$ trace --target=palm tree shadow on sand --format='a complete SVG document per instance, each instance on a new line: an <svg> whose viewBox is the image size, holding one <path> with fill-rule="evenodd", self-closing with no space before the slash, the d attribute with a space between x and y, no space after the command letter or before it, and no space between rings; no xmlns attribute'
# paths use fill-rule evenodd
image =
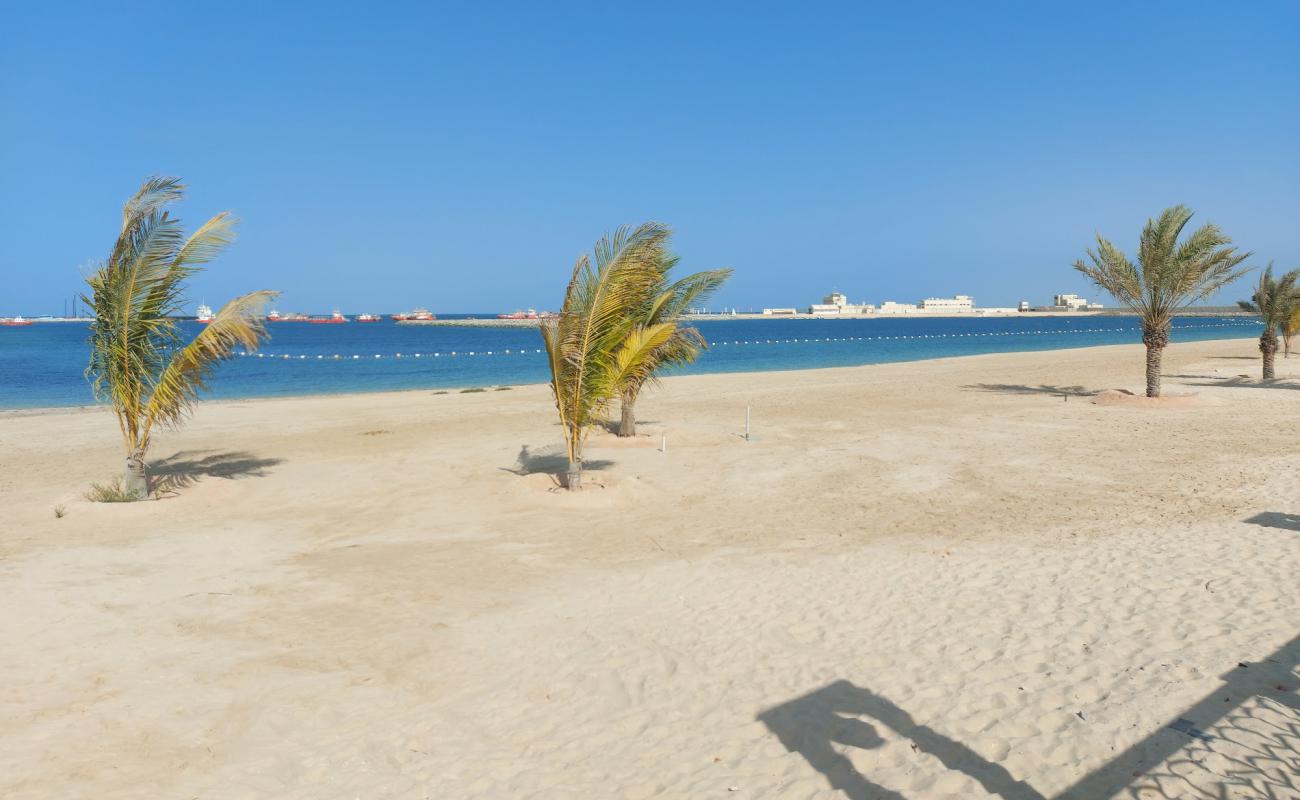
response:
<svg viewBox="0 0 1300 800"><path fill-rule="evenodd" d="M1300 698L1295 694L1300 683L1300 639L1299 635L1260 662L1240 663L1222 677L1222 684L1178 716L1053 797L1053 800L1097 800L1114 797L1142 798L1227 797L1233 788L1251 797L1300 797ZM882 725L910 741L913 750L935 756L947 769L959 771L976 780L989 794L1009 800L1044 800L1048 797L965 745L914 721L909 714L886 698L842 679L808 694L760 713L758 717L791 753L799 754L848 800L906 800L906 796L871 781L835 745L873 749L884 745L874 725ZM1223 782L1218 790L1187 794L1186 776L1213 755L1227 764L1213 773Z"/></svg>
<svg viewBox="0 0 1300 800"><path fill-rule="evenodd" d="M979 383L961 386L961 389L1013 395L1040 395L1074 397L1090 397L1097 394L1100 390L1089 389L1082 386L1066 386L1044 385Z"/></svg>
<svg viewBox="0 0 1300 800"><path fill-rule="evenodd" d="M248 452L202 450L198 451L180 451L167 458L153 462L150 466L151 491L158 494L173 494L198 482L202 477L213 477L231 480L252 477L264 477L270 468L282 463L283 459L258 457Z"/></svg>
<svg viewBox="0 0 1300 800"><path fill-rule="evenodd" d="M557 486L562 486L564 477L568 467L567 453L564 447L559 445L538 448L522 445L514 467L501 467L502 470L522 477L537 474L547 474L555 481ZM584 459L582 465L584 470L597 471L605 469L613 465L614 461L598 459Z"/></svg>
<svg viewBox="0 0 1300 800"><path fill-rule="evenodd" d="M1269 527L1300 532L1300 514L1290 514L1279 512L1262 512L1244 520L1245 522L1265 527Z"/></svg>

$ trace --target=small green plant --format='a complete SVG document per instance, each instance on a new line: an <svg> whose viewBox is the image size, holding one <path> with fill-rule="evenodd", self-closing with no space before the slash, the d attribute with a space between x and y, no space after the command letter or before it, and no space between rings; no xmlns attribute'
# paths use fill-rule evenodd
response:
<svg viewBox="0 0 1300 800"><path fill-rule="evenodd" d="M514 389L510 386L500 386L495 388L495 391L506 391Z"/></svg>
<svg viewBox="0 0 1300 800"><path fill-rule="evenodd" d="M480 387L473 387L460 390L460 393L475 393L488 391L484 388Z"/></svg>
<svg viewBox="0 0 1300 800"><path fill-rule="evenodd" d="M54 514L55 518L60 519L64 517L66 513L66 507L61 504L54 506Z"/></svg>
<svg viewBox="0 0 1300 800"><path fill-rule="evenodd" d="M439 391L435 391L431 394L438 395L444 395L450 393L446 390L437 390Z"/></svg>
<svg viewBox="0 0 1300 800"><path fill-rule="evenodd" d="M90 488L85 494L85 498L93 502L110 503L132 502L146 499L146 495L141 493L128 491L121 477L115 477L103 484L92 483Z"/></svg>
<svg viewBox="0 0 1300 800"><path fill-rule="evenodd" d="M385 429L377 429L363 432L361 435L366 436L374 436L390 434L393 432Z"/></svg>

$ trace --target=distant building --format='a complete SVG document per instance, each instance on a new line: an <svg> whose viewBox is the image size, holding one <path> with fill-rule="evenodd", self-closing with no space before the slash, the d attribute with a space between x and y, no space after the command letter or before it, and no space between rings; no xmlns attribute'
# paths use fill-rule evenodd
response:
<svg viewBox="0 0 1300 800"><path fill-rule="evenodd" d="M892 301L885 301L876 309L876 313L881 314L901 314L916 313L918 310L918 306L914 304L909 304L899 303Z"/></svg>
<svg viewBox="0 0 1300 800"><path fill-rule="evenodd" d="M974 309L973 297L963 295L958 295L952 298L927 298L920 303L920 310L929 313L971 313Z"/></svg>
<svg viewBox="0 0 1300 800"><path fill-rule="evenodd" d="M876 308L868 304L851 304L845 294L838 292L834 292L824 297L822 303L809 305L808 310L809 314L824 316L845 315L857 315L873 313Z"/></svg>
<svg viewBox="0 0 1300 800"><path fill-rule="evenodd" d="M1053 297L1053 306L1058 309L1068 311L1082 311L1101 310L1103 305L1090 303L1090 301L1075 294L1058 294Z"/></svg>
<svg viewBox="0 0 1300 800"><path fill-rule="evenodd" d="M1026 312L1030 311L1030 304L1028 300L1020 300L1017 311L1022 312Z"/></svg>
<svg viewBox="0 0 1300 800"><path fill-rule="evenodd" d="M763 315L794 315L798 313L795 308L765 308L761 310Z"/></svg>

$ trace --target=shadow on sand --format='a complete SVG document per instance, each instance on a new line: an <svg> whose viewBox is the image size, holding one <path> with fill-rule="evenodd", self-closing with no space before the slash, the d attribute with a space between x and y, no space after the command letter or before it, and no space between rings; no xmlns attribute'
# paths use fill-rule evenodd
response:
<svg viewBox="0 0 1300 800"><path fill-rule="evenodd" d="M1133 798L1229 797L1295 797L1300 790L1300 699L1295 695L1300 657L1299 635L1261 662L1239 664L1222 677L1222 683L1198 702L1057 795L1052 800L1096 800L1118 796ZM967 746L916 722L907 712L879 694L842 680L762 712L758 717L789 751L800 755L848 800L907 800L905 795L870 781L839 751L843 746L870 749L885 745L875 726L881 725L909 740L913 750L935 756L947 769L962 772L978 782L988 793L1009 800L1046 800L1046 796ZM1194 793L1184 780L1189 772L1199 769L1209 754L1225 762L1213 773L1222 781L1218 789Z"/></svg>
<svg viewBox="0 0 1300 800"><path fill-rule="evenodd" d="M502 467L503 470L519 476L526 476L536 474L548 474L559 486L563 484L563 479L568 467L567 453L562 446L551 446L535 449L523 444L516 460L516 465L512 467ZM591 459L584 459L582 466L584 471L598 471L612 466L614 462L609 460Z"/></svg>
<svg viewBox="0 0 1300 800"><path fill-rule="evenodd" d="M961 386L961 389L1013 395L1042 395L1062 397L1090 397L1097 394L1099 390L1088 389L1081 386L1070 386L1003 384L981 383Z"/></svg>
<svg viewBox="0 0 1300 800"><path fill-rule="evenodd" d="M1192 386L1228 388L1246 388L1269 389L1300 390L1300 383L1294 382L1284 378L1270 381L1265 381L1257 377L1244 377L1239 375L1223 378L1218 378L1202 374L1177 374L1165 376L1178 379L1186 385Z"/></svg>
<svg viewBox="0 0 1300 800"><path fill-rule="evenodd" d="M201 477L214 477L228 479L265 476L269 468L282 463L282 459L257 457L248 452L180 451L167 458L152 463L149 468L152 491L159 494L173 494L196 483Z"/></svg>
<svg viewBox="0 0 1300 800"><path fill-rule="evenodd" d="M1244 520L1245 522L1256 525L1300 532L1300 515L1277 512L1262 512Z"/></svg>

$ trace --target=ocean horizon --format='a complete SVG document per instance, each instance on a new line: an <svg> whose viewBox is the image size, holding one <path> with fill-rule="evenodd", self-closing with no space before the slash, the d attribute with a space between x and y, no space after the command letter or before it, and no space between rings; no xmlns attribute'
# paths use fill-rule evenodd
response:
<svg viewBox="0 0 1300 800"><path fill-rule="evenodd" d="M270 338L260 351L236 357L219 367L204 398L225 399L357 393L400 390L473 388L547 382L549 375L539 333L533 327L475 327L400 325L386 319L380 322L321 325L288 322L269 325ZM870 365L989 353L1039 351L1140 342L1140 328L1135 316L1048 317L701 320L692 321L711 345L695 364L667 374L756 372ZM0 329L0 410L86 406L96 403L84 374L88 356L86 328L74 322ZM1173 342L1257 337L1260 325L1253 318L1185 316L1174 320ZM200 324L186 320L181 327L190 335L198 334ZM476 316L445 314L443 320ZM1140 379L1140 365L1134 366L1134 381Z"/></svg>

